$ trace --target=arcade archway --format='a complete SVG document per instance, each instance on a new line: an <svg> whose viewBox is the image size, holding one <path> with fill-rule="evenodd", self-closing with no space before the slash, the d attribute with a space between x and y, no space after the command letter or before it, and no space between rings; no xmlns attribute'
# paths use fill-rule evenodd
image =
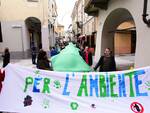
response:
<svg viewBox="0 0 150 113"><path fill-rule="evenodd" d="M30 49L32 45L33 47L33 44L36 48L38 50L42 48L42 44L41 33L41 22L38 18L32 17L28 17L25 21L25 23L27 27L29 33L30 43Z"/></svg>
<svg viewBox="0 0 150 113"><path fill-rule="evenodd" d="M118 9L113 10L107 17L104 23L103 29L102 32L101 50L101 54L103 54L105 48L107 48L107 47L111 49L113 54L116 56L116 60L118 69L119 70L129 69L132 66L134 66L134 56L136 49L136 28L133 17L132 16L130 12L126 9L122 8L118 8ZM123 58L125 59L120 59Z"/></svg>

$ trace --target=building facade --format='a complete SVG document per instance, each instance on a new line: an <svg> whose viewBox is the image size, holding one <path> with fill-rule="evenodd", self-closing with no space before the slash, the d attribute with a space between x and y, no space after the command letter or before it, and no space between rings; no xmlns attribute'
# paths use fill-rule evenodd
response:
<svg viewBox="0 0 150 113"><path fill-rule="evenodd" d="M76 22L78 21L78 9L77 11L78 5L78 1L76 1L71 15L72 21L72 31L74 35L74 36L78 34L78 27Z"/></svg>
<svg viewBox="0 0 150 113"><path fill-rule="evenodd" d="M149 66L150 64L150 59L149 61L150 53L146 50L149 50L150 46L149 44L150 40L149 35L150 37L150 27L144 23L150 24L149 23L146 19L146 13L143 14L143 11L146 12L146 8L144 10L144 0L143 1L139 0L85 0L86 4L85 8L85 12L89 15L98 15L98 27L96 43L96 60L98 61L99 57L104 54L103 53L105 48L108 47L114 52L112 53L118 53L119 51L129 53L134 53L135 55L135 67ZM150 11L150 3L148 3L147 6L147 11ZM121 43L119 48L118 49L117 44L115 46L115 43L119 43L120 42ZM147 12L149 14L150 12ZM117 38L120 37L122 38Z"/></svg>
<svg viewBox="0 0 150 113"><path fill-rule="evenodd" d="M57 12L57 8L56 1L54 0L49 0L49 4L48 7L49 5L48 9L49 13L48 14L48 20L49 34L49 40L50 46L54 46L56 42L56 39L57 35L55 31L55 27L57 26L57 16L58 16Z"/></svg>
<svg viewBox="0 0 150 113"><path fill-rule="evenodd" d="M49 50L50 41L49 40L49 31L48 24L51 19L48 14L52 12L50 12L49 1L47 0L1 0L0 9L0 15L1 35L1 39L2 39L0 43L0 52L2 52L6 46L7 47L10 49L12 59L13 58L25 58L29 56L31 49L32 43L37 48L37 52L40 48L42 48L47 51Z"/></svg>
<svg viewBox="0 0 150 113"><path fill-rule="evenodd" d="M97 34L96 35L97 31L97 17L93 16L90 16L84 12L84 8L86 5L86 4L85 0L80 0L76 1L76 2L74 6L74 8L72 12L72 22L73 28L72 26L75 36L77 36L79 42L82 44L86 43L85 45L90 47L91 48L95 48L95 42Z"/></svg>
<svg viewBox="0 0 150 113"><path fill-rule="evenodd" d="M65 36L64 33L64 25L58 24L57 25L55 28L56 33L57 32L59 38L63 38Z"/></svg>

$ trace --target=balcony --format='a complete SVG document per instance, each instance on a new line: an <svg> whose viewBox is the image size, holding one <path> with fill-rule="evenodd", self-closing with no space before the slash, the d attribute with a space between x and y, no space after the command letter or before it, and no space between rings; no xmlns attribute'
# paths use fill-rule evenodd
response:
<svg viewBox="0 0 150 113"><path fill-rule="evenodd" d="M85 0L85 4L84 9L85 13L86 13L91 16L95 16L98 15L99 8L102 9L106 10L108 6L108 1L110 0Z"/></svg>

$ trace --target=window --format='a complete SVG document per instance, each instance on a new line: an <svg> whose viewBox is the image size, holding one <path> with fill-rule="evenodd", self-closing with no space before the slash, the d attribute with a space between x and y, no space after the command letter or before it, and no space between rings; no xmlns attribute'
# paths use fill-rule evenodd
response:
<svg viewBox="0 0 150 113"><path fill-rule="evenodd" d="M29 2L38 2L40 0L26 0Z"/></svg>
<svg viewBox="0 0 150 113"><path fill-rule="evenodd" d="M1 23L0 24L0 42L3 42L2 38L2 34Z"/></svg>

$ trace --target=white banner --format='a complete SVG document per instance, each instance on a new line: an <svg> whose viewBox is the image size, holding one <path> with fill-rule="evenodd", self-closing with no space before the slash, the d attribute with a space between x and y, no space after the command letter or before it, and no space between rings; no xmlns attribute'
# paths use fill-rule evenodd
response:
<svg viewBox="0 0 150 113"><path fill-rule="evenodd" d="M95 72L85 73L61 72L54 72L28 68L10 64L5 68L5 79L3 83L3 87L0 96L0 111L14 112L23 113L150 113L150 109L149 105L150 99L150 67L143 68L135 70L133 70L104 73Z"/></svg>

